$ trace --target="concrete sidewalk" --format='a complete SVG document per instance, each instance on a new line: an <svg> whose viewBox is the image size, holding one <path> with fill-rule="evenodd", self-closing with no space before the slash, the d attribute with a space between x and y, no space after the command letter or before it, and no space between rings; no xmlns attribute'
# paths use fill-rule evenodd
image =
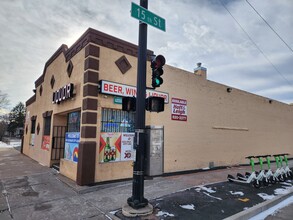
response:
<svg viewBox="0 0 293 220"><path fill-rule="evenodd" d="M124 219L119 217L119 211L126 202L128 197L132 195L132 180L103 184L98 184L94 186L78 186L72 181L53 170L41 165L11 148L0 149L0 193L0 219L36 219ZM201 172L178 175L159 177L145 181L145 198L155 205L159 203L158 198L167 201L167 197L174 200L173 195L188 197L187 195L192 195L192 199L198 199L198 196L202 196L202 200L211 201L203 204L211 207L218 201L210 196L226 198L231 186L235 192L239 185L224 185L228 182L226 178L229 173L234 175L238 172L242 173L249 171L249 167L245 166L239 167L232 167L224 169L212 170ZM202 185L218 192L209 196L204 192ZM164 216L157 217L155 212L152 217L146 218L135 218L138 219L164 219ZM242 191L247 191L247 196L250 191L257 192L255 189L245 186ZM229 215L227 217L237 213L240 211L233 211L233 207L230 207ZM161 207L166 206L172 208L171 203L161 203ZM260 198L259 203L262 204L264 200ZM269 185L268 190L274 190ZM216 184L224 184L220 187ZM181 218L175 217L173 219L183 219ZM220 188L226 189L221 192ZM170 216L165 219L172 219ZM207 200L207 195L211 200ZM209 215L209 211L205 214Z"/></svg>

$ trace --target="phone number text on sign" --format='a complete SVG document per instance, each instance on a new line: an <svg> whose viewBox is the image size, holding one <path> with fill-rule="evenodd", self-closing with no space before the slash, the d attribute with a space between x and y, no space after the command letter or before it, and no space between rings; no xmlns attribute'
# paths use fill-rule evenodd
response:
<svg viewBox="0 0 293 220"><path fill-rule="evenodd" d="M180 99L176 98L172 98L172 109L171 118L172 120L183 121L187 121L187 100Z"/></svg>

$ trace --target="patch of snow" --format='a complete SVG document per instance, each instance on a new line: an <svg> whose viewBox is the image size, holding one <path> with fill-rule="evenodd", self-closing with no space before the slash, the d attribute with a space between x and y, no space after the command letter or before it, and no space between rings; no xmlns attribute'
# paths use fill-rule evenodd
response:
<svg viewBox="0 0 293 220"><path fill-rule="evenodd" d="M210 197L218 200L222 200L222 198L216 197L209 194L205 192L203 192L204 194Z"/></svg>
<svg viewBox="0 0 293 220"><path fill-rule="evenodd" d="M158 216L162 216L166 217L171 216L169 217L174 217L174 214L171 214L167 212L160 211L155 215Z"/></svg>
<svg viewBox="0 0 293 220"><path fill-rule="evenodd" d="M274 198L276 196L274 195L269 195L265 193L259 193L256 195L260 196L263 200L270 200Z"/></svg>
<svg viewBox="0 0 293 220"><path fill-rule="evenodd" d="M244 207L243 210L245 210L249 209L249 207Z"/></svg>
<svg viewBox="0 0 293 220"><path fill-rule="evenodd" d="M114 215L120 210L118 209L119 210L110 211L109 213L113 215Z"/></svg>
<svg viewBox="0 0 293 220"><path fill-rule="evenodd" d="M13 146L12 146L0 141L0 148L13 148Z"/></svg>
<svg viewBox="0 0 293 220"><path fill-rule="evenodd" d="M180 205L181 208L191 210L195 210L195 206L192 204L188 205Z"/></svg>
<svg viewBox="0 0 293 220"><path fill-rule="evenodd" d="M204 167L206 168L202 168L202 170L209 170L211 168L208 167Z"/></svg>
<svg viewBox="0 0 293 220"><path fill-rule="evenodd" d="M198 192L202 190L203 190L209 193L213 193L217 192L215 191L210 188L208 188L204 186L199 186L201 187L197 187L195 190Z"/></svg>
<svg viewBox="0 0 293 220"><path fill-rule="evenodd" d="M6 144L5 142L0 141L0 148L10 148L17 147L21 146L21 141L11 141L10 144Z"/></svg>
<svg viewBox="0 0 293 220"><path fill-rule="evenodd" d="M291 186L292 186L292 184L288 182L281 182L282 185Z"/></svg>
<svg viewBox="0 0 293 220"><path fill-rule="evenodd" d="M290 197L281 202L275 206L274 206L267 210L249 219L250 220L262 220L266 218L268 216L276 212L276 211L289 205L292 203L293 203L293 196Z"/></svg>
<svg viewBox="0 0 293 220"><path fill-rule="evenodd" d="M238 192L228 191L233 195L237 195L244 196L244 193L242 192Z"/></svg>
<svg viewBox="0 0 293 220"><path fill-rule="evenodd" d="M288 193L290 191L288 189L292 187L287 188L283 189L285 188L278 188L274 190L274 193L277 195L283 195Z"/></svg>

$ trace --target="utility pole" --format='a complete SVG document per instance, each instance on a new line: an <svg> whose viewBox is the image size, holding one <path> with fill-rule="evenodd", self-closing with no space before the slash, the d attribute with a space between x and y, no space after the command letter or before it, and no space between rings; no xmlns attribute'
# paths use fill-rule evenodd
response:
<svg viewBox="0 0 293 220"><path fill-rule="evenodd" d="M146 85L146 73L147 51L147 24L140 21L139 24L139 40L138 57L137 80L137 91L135 125L135 141L134 145L136 146L136 160L134 161L133 172L133 176L132 195L127 201L128 205L135 209L139 209L148 206L148 200L144 196L144 172L145 150L146 145L145 132L145 107ZM146 9L148 8L148 0L140 0L140 6Z"/></svg>

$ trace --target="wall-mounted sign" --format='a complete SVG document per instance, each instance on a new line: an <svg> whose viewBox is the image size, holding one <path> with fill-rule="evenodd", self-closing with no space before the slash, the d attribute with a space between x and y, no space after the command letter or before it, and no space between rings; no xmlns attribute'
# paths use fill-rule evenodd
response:
<svg viewBox="0 0 293 220"><path fill-rule="evenodd" d="M125 161L129 161L134 159L134 153L133 149L134 139L135 133L129 132L131 133L107 132L103 132L100 136L100 140L99 159L100 163L110 162Z"/></svg>
<svg viewBox="0 0 293 220"><path fill-rule="evenodd" d="M100 92L104 94L108 94L113 95L127 97L136 97L136 92L137 94L136 87L128 85L122 84L117 83L103 80L101 80L100 83ZM150 96L161 97L163 97L165 101L165 103L169 103L169 94L164 92L160 92L155 90L151 90L147 89L146 92L146 98Z"/></svg>
<svg viewBox="0 0 293 220"><path fill-rule="evenodd" d="M41 149L49 151L50 149L50 136L48 135L47 135L43 136L43 137Z"/></svg>
<svg viewBox="0 0 293 220"><path fill-rule="evenodd" d="M187 100L180 99L176 98L172 98L172 107L171 111L172 111L171 115L171 119L173 120L182 121L187 121Z"/></svg>
<svg viewBox="0 0 293 220"><path fill-rule="evenodd" d="M74 85L71 83L70 83L66 85L54 92L53 95L52 103L55 104L59 104L63 101L67 99L72 98L73 94Z"/></svg>
<svg viewBox="0 0 293 220"><path fill-rule="evenodd" d="M113 98L114 104L122 104L122 97L114 96L114 100Z"/></svg>

